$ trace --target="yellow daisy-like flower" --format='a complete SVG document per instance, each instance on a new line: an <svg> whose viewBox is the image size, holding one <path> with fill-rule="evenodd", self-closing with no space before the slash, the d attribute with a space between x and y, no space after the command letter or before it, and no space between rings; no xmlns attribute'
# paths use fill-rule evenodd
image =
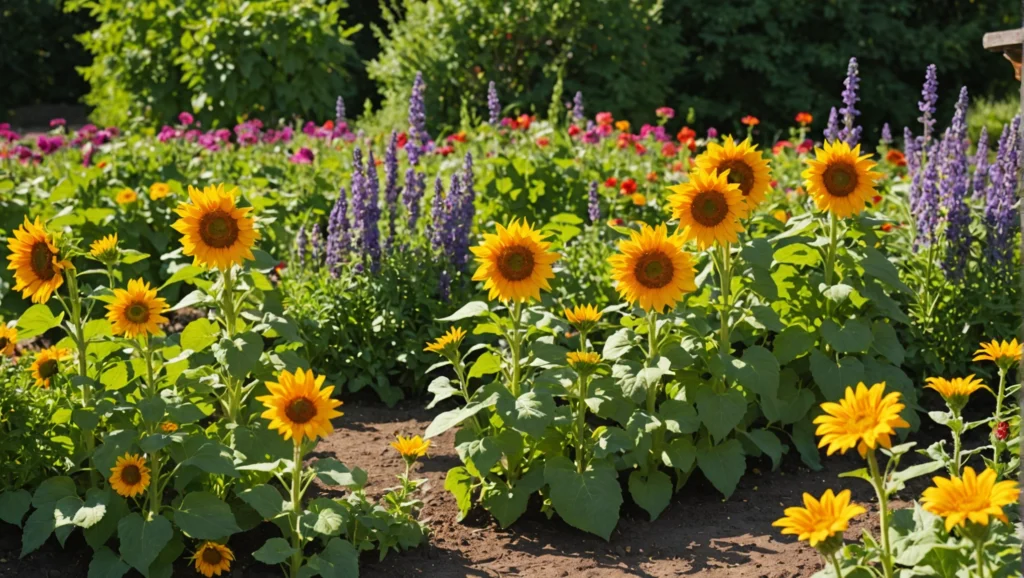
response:
<svg viewBox="0 0 1024 578"><path fill-rule="evenodd" d="M234 553L225 545L210 541L205 541L197 550L191 559L194 563L195 569L197 572L208 578L215 576L219 576L224 572L230 572L231 563L234 559Z"/></svg>
<svg viewBox="0 0 1024 578"><path fill-rule="evenodd" d="M170 188L168 184L160 182L150 184L149 191L149 197L153 202L167 197L170 193Z"/></svg>
<svg viewBox="0 0 1024 578"><path fill-rule="evenodd" d="M30 369L35 380L35 386L49 389L52 383L52 379L59 371L59 364L60 362L71 358L71 350L66 348L60 348L54 346L41 350L37 353L34 361Z"/></svg>
<svg viewBox="0 0 1024 578"><path fill-rule="evenodd" d="M882 174L871 170L876 164L870 160L871 154L861 155L859 144L852 149L845 141L838 140L832 142L826 141L823 148L815 148L816 159L806 159L809 166L802 174L806 188L820 210L832 212L836 217L843 218L859 213L864 210L866 201L876 195L875 184Z"/></svg>
<svg viewBox="0 0 1024 578"><path fill-rule="evenodd" d="M457 327L452 327L443 335L432 342L428 342L424 350L425 351L441 354L448 353L453 353L457 348L466 335L466 331Z"/></svg>
<svg viewBox="0 0 1024 578"><path fill-rule="evenodd" d="M740 191L739 185L728 182L726 173L698 170L691 173L689 182L668 188L675 193L668 198L674 217L679 220L679 226L684 240L695 240L701 249L707 248L716 242L723 244L737 241L737 234L744 229L739 221L747 215L747 206Z"/></svg>
<svg viewBox="0 0 1024 578"><path fill-rule="evenodd" d="M105 262L110 262L116 259L119 253L118 242L118 237L116 233L102 238L90 244L90 255L98 260Z"/></svg>
<svg viewBox="0 0 1024 578"><path fill-rule="evenodd" d="M980 344L980 349L975 352L974 361L992 361L996 363L1004 370L1019 362L1022 356L1022 344L1015 338L1010 341L1005 341L993 340L990 342Z"/></svg>
<svg viewBox="0 0 1024 578"><path fill-rule="evenodd" d="M243 259L254 260L252 248L261 234L254 229L255 221L249 214L252 208L240 208L236 206L237 188L226 192L223 185L206 187L201 191L189 185L189 202L180 203L175 211L181 218L171 226L182 234L182 243L185 255L194 256L194 264L224 269L242 263Z"/></svg>
<svg viewBox="0 0 1024 578"><path fill-rule="evenodd" d="M594 305L585 305L572 308L565 308L563 311L565 318L574 326L581 331L590 329L600 322L601 314Z"/></svg>
<svg viewBox="0 0 1024 578"><path fill-rule="evenodd" d="M647 202L645 195L639 193L635 193L631 195L631 200L635 206L645 206Z"/></svg>
<svg viewBox="0 0 1024 578"><path fill-rule="evenodd" d="M601 356L596 352L591 352L576 351L567 353L566 358L569 365L579 373L589 372L596 368L601 362Z"/></svg>
<svg viewBox="0 0 1024 578"><path fill-rule="evenodd" d="M284 369L279 373L277 382L266 382L270 395L256 397L268 409L261 414L262 418L270 420L269 428L278 430L285 440L294 439L296 444L301 443L304 437L312 440L329 435L334 429L330 419L344 415L334 409L343 403L339 400L330 399L334 386L322 387L326 376L317 376L311 371L298 370L293 374Z"/></svg>
<svg viewBox="0 0 1024 578"><path fill-rule="evenodd" d="M400 436L396 436L396 440L390 444L402 457L408 461L413 461L425 455L431 443L429 440L424 440L418 435L410 438Z"/></svg>
<svg viewBox="0 0 1024 578"><path fill-rule="evenodd" d="M111 470L111 475L109 479L112 488L121 496L131 498L144 492L150 483L150 471L146 465L146 459L140 455L127 453L125 455L117 458L115 466Z"/></svg>
<svg viewBox="0 0 1024 578"><path fill-rule="evenodd" d="M31 298L32 303L45 303L63 283L62 270L72 267L69 261L59 259L59 251L54 243L54 239L47 231L38 217L32 223L26 217L23 224L14 232L14 238L8 238L8 248L10 252L7 258L11 261L7 269L13 270L16 283L13 290L22 291L22 298Z"/></svg>
<svg viewBox="0 0 1024 578"><path fill-rule="evenodd" d="M869 390L863 382L858 384L856 389L847 386L844 398L837 403L829 402L821 404L821 408L826 413L815 418L813 423L818 424L816 434L822 437L818 447L828 446L827 455L831 455L838 450L844 455L848 449L856 447L861 457L865 457L868 449L879 447L891 448L891 436L895 434L895 428L906 428L910 425L898 414L906 406L900 402L900 392L884 393L885 382L874 384Z"/></svg>
<svg viewBox="0 0 1024 578"><path fill-rule="evenodd" d="M129 188L126 188L121 190L116 194L115 199L116 202L121 205L125 205L130 204L136 202L138 198L138 194L134 190Z"/></svg>
<svg viewBox="0 0 1024 578"><path fill-rule="evenodd" d="M112 332L116 335L123 335L129 338L134 338L140 335L152 335L160 332L159 324L167 323L168 319L160 315L168 309L168 305L164 298L157 297L157 290L152 288L149 283L141 279L135 279L128 282L127 290L123 289L114 289L114 301L105 306L109 310L106 316L112 325Z"/></svg>
<svg viewBox="0 0 1024 578"><path fill-rule="evenodd" d="M555 276L551 265L559 259L559 254L547 250L551 244L543 240L546 235L531 228L527 222L513 220L507 228L498 225L496 234L485 234L483 244L471 248L479 265L472 279L476 281L485 281L485 287L489 292L489 299L524 301L529 299L540 300L540 289L551 290L548 281Z"/></svg>
<svg viewBox="0 0 1024 578"><path fill-rule="evenodd" d="M640 232L632 231L629 240L621 241L618 246L620 253L609 258L612 269L612 279L618 282L616 287L621 297L631 303L638 303L642 309L661 312L667 307L673 307L685 293L696 291L694 270L691 256L682 250L683 238L678 235L669 236L665 224L653 228L643 224Z"/></svg>
<svg viewBox="0 0 1024 578"><path fill-rule="evenodd" d="M9 356L14 354L16 345L18 340L18 332L16 328L4 324L0 324L0 355Z"/></svg>
<svg viewBox="0 0 1024 578"><path fill-rule="evenodd" d="M972 374L965 378L954 378L950 380L940 377L931 377L926 379L927 384L924 388L932 389L938 392L954 411L959 411L967 403L969 396L980 389L992 390Z"/></svg>
<svg viewBox="0 0 1024 578"><path fill-rule="evenodd" d="M964 467L962 478L955 478L933 477L934 486L924 490L922 497L922 505L925 510L945 519L945 528L947 532L956 526L965 527L968 521L984 526L989 525L989 518L992 517L1008 523L1007 517L1003 511L1003 506L1015 503L1018 499L1020 491L1017 482L1013 480L996 481L996 472L988 467L979 476L971 466Z"/></svg>
<svg viewBox="0 0 1024 578"><path fill-rule="evenodd" d="M807 541L811 547L817 547L831 538L836 537L841 541L843 532L848 529L849 523L853 518L866 512L864 507L850 503L852 493L848 490L843 490L837 495L830 489L825 491L820 500L816 499L809 493L803 493L804 507L791 507L784 509L785 516L775 521L772 525L783 528L781 534L796 535L799 541Z"/></svg>
<svg viewBox="0 0 1024 578"><path fill-rule="evenodd" d="M179 428L178 424L171 421L165 421L160 424L160 429L165 433L173 433L177 432Z"/></svg>
<svg viewBox="0 0 1024 578"><path fill-rule="evenodd" d="M708 172L716 171L721 174L728 170L728 182L737 185L748 208L752 209L763 201L770 186L771 177L769 163L751 142L749 138L737 144L731 136L725 136L721 145L715 142L709 142L707 150L696 158L695 162L698 168Z"/></svg>

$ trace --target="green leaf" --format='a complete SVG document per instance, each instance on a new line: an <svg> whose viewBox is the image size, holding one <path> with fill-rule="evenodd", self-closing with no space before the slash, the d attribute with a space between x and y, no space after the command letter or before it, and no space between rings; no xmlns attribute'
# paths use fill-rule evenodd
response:
<svg viewBox="0 0 1024 578"><path fill-rule="evenodd" d="M175 271L171 276L160 288L161 290L176 283L184 281L191 281L205 272L205 269L201 267L193 265L184 265Z"/></svg>
<svg viewBox="0 0 1024 578"><path fill-rule="evenodd" d="M189 537L199 540L218 540L242 531L236 522L230 506L212 494L205 492L193 492L186 495L180 506L176 509L174 517L176 525Z"/></svg>
<svg viewBox="0 0 1024 578"><path fill-rule="evenodd" d="M182 332L180 336L180 343L182 348L191 350L194 352L201 352L217 341L219 330L216 324L205 318L200 318L189 323Z"/></svg>
<svg viewBox="0 0 1024 578"><path fill-rule="evenodd" d="M905 350L898 338L896 331L890 324L883 320L875 320L872 325L871 331L873 337L872 348L895 365L899 366L902 365L905 359Z"/></svg>
<svg viewBox="0 0 1024 578"><path fill-rule="evenodd" d="M71 519L71 523L79 527L86 528L90 528L98 524L104 518L107 513L107 505L110 495L109 491L99 491L94 489L90 489L84 502L79 504Z"/></svg>
<svg viewBox="0 0 1024 578"><path fill-rule="evenodd" d="M89 567L88 574L88 578L120 578L130 570L130 567L126 564L111 550L105 546L101 546L95 553Z"/></svg>
<svg viewBox="0 0 1024 578"><path fill-rule="evenodd" d="M100 376L100 383L104 385L106 390L110 391L114 391L124 388L128 383L128 367L126 363L116 363L109 366Z"/></svg>
<svg viewBox="0 0 1024 578"><path fill-rule="evenodd" d="M767 305L756 305L751 307L752 314L755 321L751 325L759 326L758 329L767 330L778 333L784 330L785 328L777 312ZM747 318L749 323L750 318Z"/></svg>
<svg viewBox="0 0 1024 578"><path fill-rule="evenodd" d="M32 498L28 491L21 489L10 489L0 492L0 520L16 526L21 527L21 521L30 508Z"/></svg>
<svg viewBox="0 0 1024 578"><path fill-rule="evenodd" d="M182 466L192 465L208 473L226 475L238 478L239 474L234 465L233 455L230 449L216 441L194 437L189 437L185 449L185 453L179 461Z"/></svg>
<svg viewBox="0 0 1024 578"><path fill-rule="evenodd" d="M19 341L26 341L42 334L51 329L59 326L63 318L64 313L60 312L57 316L54 316L48 305L43 303L33 305L26 310L19 319L17 324L18 336Z"/></svg>
<svg viewBox="0 0 1024 578"><path fill-rule="evenodd" d="M279 516L284 511L286 502L280 491L273 486L266 484L261 484L237 493L239 498L254 509L265 520L272 520Z"/></svg>
<svg viewBox="0 0 1024 578"><path fill-rule="evenodd" d="M915 293L907 285L900 280L898 272L895 266L879 251L871 247L865 247L864 250L865 257L859 262L866 274L879 280L891 287L911 296Z"/></svg>
<svg viewBox="0 0 1024 578"><path fill-rule="evenodd" d="M269 565L274 565L283 563L291 557L295 550L284 538L277 537L269 539L257 550L251 555L257 560Z"/></svg>
<svg viewBox="0 0 1024 578"><path fill-rule="evenodd" d="M57 502L66 497L72 496L77 497L77 492L76 487L72 479L66 476L59 476L45 479L36 490L33 496L32 505L38 509L51 509Z"/></svg>
<svg viewBox="0 0 1024 578"><path fill-rule="evenodd" d="M554 417L555 407L554 401L550 394L529 391L521 395L516 399L509 395L499 397L496 408L500 416L513 428L536 438L541 438L545 429L552 421Z"/></svg>
<svg viewBox="0 0 1024 578"><path fill-rule="evenodd" d="M21 557L24 558L28 554L39 548L49 537L53 532L55 528L54 512L53 507L54 503L50 503L44 507L33 511L26 521L23 527Z"/></svg>
<svg viewBox="0 0 1024 578"><path fill-rule="evenodd" d="M354 546L349 541L336 537L330 540L321 554L315 569L319 571L321 578L359 578L359 556Z"/></svg>
<svg viewBox="0 0 1024 578"><path fill-rule="evenodd" d="M350 488L361 488L366 485L368 478L367 473L363 470L359 468L350 469L339 461L333 458L322 458L313 464L313 468L317 473L317 477L325 484Z"/></svg>
<svg viewBox="0 0 1024 578"><path fill-rule="evenodd" d="M473 301L468 303L451 315L447 317L436 319L439 321L451 322L484 315L489 312L489 306L487 302L481 301Z"/></svg>
<svg viewBox="0 0 1024 578"><path fill-rule="evenodd" d="M594 457L598 459L603 459L611 455L630 450L634 447L632 440L626 431L616 426L599 426L594 432L593 436L595 440L594 451Z"/></svg>
<svg viewBox="0 0 1024 578"><path fill-rule="evenodd" d="M428 427L423 438L431 438L441 434L450 429L461 424L481 411L496 404L497 399L497 395L492 395L480 401L472 401L463 407L441 413L437 415Z"/></svg>
<svg viewBox="0 0 1024 578"><path fill-rule="evenodd" d="M689 436L673 439L662 453L662 461L668 466L684 472L687 472L691 470L696 457L696 448Z"/></svg>
<svg viewBox="0 0 1024 578"><path fill-rule="evenodd" d="M808 351L814 346L815 339L814 335L803 328L795 325L786 328L782 332L775 336L773 346L773 352L780 364L785 364L801 356Z"/></svg>
<svg viewBox="0 0 1024 578"><path fill-rule="evenodd" d="M139 513L133 513L121 519L118 525L119 548L122 559L146 576L150 566L173 536L173 529L171 523L164 516L158 516L146 522Z"/></svg>
<svg viewBox="0 0 1024 578"><path fill-rule="evenodd" d="M771 458L773 465L773 470L777 470L781 462L783 452L783 448L782 444L778 438L773 432L762 429L756 429L743 432L746 437L757 446L760 450Z"/></svg>
<svg viewBox="0 0 1024 578"><path fill-rule="evenodd" d="M263 340L257 333L247 332L236 336L232 339L223 338L213 346L214 357L220 363L226 365L231 376L237 379L245 379L248 374L258 366L263 347Z"/></svg>
<svg viewBox="0 0 1024 578"><path fill-rule="evenodd" d="M669 504L672 494L672 482L668 475L654 468L647 476L643 475L640 470L634 470L629 477L628 486L631 496L636 504L648 512L651 521L656 520L660 514Z"/></svg>
<svg viewBox="0 0 1024 578"><path fill-rule="evenodd" d="M727 498L731 496L744 472L746 464L744 454L741 443L735 439L731 439L722 443L708 447L704 445L697 448L697 464L701 471L716 488Z"/></svg>
<svg viewBox="0 0 1024 578"><path fill-rule="evenodd" d="M493 436L488 436L483 438L461 443L456 446L456 450L461 460L465 463L472 466L470 470L484 477L497 462L501 458L502 452L498 444Z"/></svg>
<svg viewBox="0 0 1024 578"><path fill-rule="evenodd" d="M317 511L309 513L314 516L312 526L313 531L325 536L336 536L340 534L345 523L345 519L337 509L333 508L322 508Z"/></svg>
<svg viewBox="0 0 1024 578"><path fill-rule="evenodd" d="M668 399L661 403L658 409L658 416L665 424L668 431L673 433L682 434L695 433L700 427L700 420L695 409L691 403L685 401L673 399Z"/></svg>
<svg viewBox="0 0 1024 578"><path fill-rule="evenodd" d="M815 435L815 427L810 418L806 418L794 424L792 430L791 437L804 463L813 470L818 471L822 469L820 461L820 456L817 446L817 439Z"/></svg>
<svg viewBox="0 0 1024 578"><path fill-rule="evenodd" d="M501 368L501 361L500 357L490 352L485 352L479 356L471 367L468 377L470 379L482 377L486 375L497 373Z"/></svg>
<svg viewBox="0 0 1024 578"><path fill-rule="evenodd" d="M779 263L787 263L795 265L805 265L812 266L817 264L821 259L820 252L802 243L793 243L777 249L774 253L774 260Z"/></svg>
<svg viewBox="0 0 1024 578"><path fill-rule="evenodd" d="M745 388L762 396L775 397L779 387L779 362L773 354L761 346L753 346L746 349L743 354L742 360L732 359L727 371L730 377Z"/></svg>
<svg viewBox="0 0 1024 578"><path fill-rule="evenodd" d="M472 494L473 477L465 467L459 466L449 470L446 477L444 488L450 492L455 497L459 513L457 517L457 521L461 522L469 512L473 505Z"/></svg>
<svg viewBox="0 0 1024 578"><path fill-rule="evenodd" d="M872 342L872 329L863 318L849 319L841 328L831 320L822 321L821 331L824 338L835 351L842 353L857 353L867 351Z"/></svg>
<svg viewBox="0 0 1024 578"><path fill-rule="evenodd" d="M552 505L560 517L567 523L577 528L600 536L608 540L619 519L619 509L623 500L615 469L609 463L601 461L592 463L591 468L581 473L577 472L574 464L563 456L558 456L546 461L544 473L545 482L550 486L550 497Z"/></svg>
<svg viewBox="0 0 1024 578"><path fill-rule="evenodd" d="M96 550L103 546L116 533L119 521L130 512L127 503L124 498L116 494L109 488L101 490L93 488L87 491L87 502L96 494L103 493L107 511L99 522L83 530L83 534L89 546Z"/></svg>
<svg viewBox="0 0 1024 578"><path fill-rule="evenodd" d="M145 397L136 404L142 416L143 420L149 423L160 423L164 418L166 404L161 397Z"/></svg>
<svg viewBox="0 0 1024 578"><path fill-rule="evenodd" d="M608 337L604 345L602 355L603 359L607 361L615 361L623 357L632 347L633 332L628 328L625 327L618 330Z"/></svg>
<svg viewBox="0 0 1024 578"><path fill-rule="evenodd" d="M696 398L697 411L701 421L706 427L716 441L723 439L732 432L736 425L742 420L747 408L746 398L736 389L729 389L725 392L720 394L716 393L709 387L703 387L697 391Z"/></svg>
<svg viewBox="0 0 1024 578"><path fill-rule="evenodd" d="M544 485L543 470L536 468L530 470L527 474L518 480L514 486L510 488L505 482L500 480L491 487L487 487L483 494L482 504L495 518L503 529L508 527L518 519L526 510L531 495L540 489Z"/></svg>
<svg viewBox="0 0 1024 578"><path fill-rule="evenodd" d="M821 284L822 292L823 296L832 301L838 304L845 302L853 291L853 287L840 283L839 284L828 286Z"/></svg>
<svg viewBox="0 0 1024 578"><path fill-rule="evenodd" d="M840 399L844 394L846 387L855 386L864 380L864 366L859 359L852 357L845 357L837 364L823 354L820 350L815 349L811 351L810 362L810 367L813 378L828 401L834 401Z"/></svg>
<svg viewBox="0 0 1024 578"><path fill-rule="evenodd" d="M431 381L426 390L434 395L432 401L428 404L426 409L431 409L439 403L456 395L460 395L460 391L451 385L450 379L445 376L440 376Z"/></svg>
<svg viewBox="0 0 1024 578"><path fill-rule="evenodd" d="M936 461L932 461L921 464L914 465L893 473L890 477L887 486L887 491L892 492L896 492L901 491L909 480L934 472L944 467L943 463Z"/></svg>

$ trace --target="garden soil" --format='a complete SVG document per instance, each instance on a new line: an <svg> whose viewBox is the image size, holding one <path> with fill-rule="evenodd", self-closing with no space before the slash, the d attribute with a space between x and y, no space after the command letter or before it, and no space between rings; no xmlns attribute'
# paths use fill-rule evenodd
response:
<svg viewBox="0 0 1024 578"><path fill-rule="evenodd" d="M383 562L373 553L364 554L361 566L362 578L469 577L587 578L701 576L716 578L787 578L812 576L821 566L817 553L770 526L787 506L800 504L803 491L819 495L826 489L852 488L855 500L866 505L873 501L873 491L863 482L839 479L837 474L862 466L856 453L823 459L824 470L811 472L794 455L786 456L779 471L772 471L769 459L748 460L748 471L728 501L697 473L656 521L650 522L646 513L625 497L619 523L609 542L570 527L557 518L547 519L536 504L507 531L481 512L474 512L462 523L456 522L457 509L453 497L443 488L446 471L460 463L453 446L453 430L434 440L428 456L418 463L413 476L427 479L422 515L432 530L429 544L407 552L389 554ZM356 402L342 407L346 414L335 422L337 430L316 448L314 456L333 456L350 466L369 471L368 493L377 496L396 484L394 476L404 471L404 462L388 445L396 436L422 433L438 410L428 411L411 401L390 410L377 404ZM0 521L0 578L86 578L91 553L78 532L71 536L63 550L51 539L42 549L20 560L20 531ZM231 539L237 558L230 577L272 578L282 574L256 562L249 555L277 530L265 524L259 529ZM874 508L871 517L863 517L846 534L853 540L865 526L878 524ZM197 576L181 559L174 576ZM319 492L333 494L332 488L320 487ZM909 489L903 499L913 498Z"/></svg>

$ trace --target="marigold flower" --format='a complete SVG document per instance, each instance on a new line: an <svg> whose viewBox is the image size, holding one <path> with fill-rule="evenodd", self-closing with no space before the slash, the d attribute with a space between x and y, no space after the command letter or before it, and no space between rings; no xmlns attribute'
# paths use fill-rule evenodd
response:
<svg viewBox="0 0 1024 578"><path fill-rule="evenodd" d="M614 123L617 130L621 132L628 132L631 126L629 120L621 120Z"/></svg>
<svg viewBox="0 0 1024 578"><path fill-rule="evenodd" d="M121 190L116 194L115 199L116 202L121 205L125 205L133 203L138 200L138 196L134 189L126 188Z"/></svg>

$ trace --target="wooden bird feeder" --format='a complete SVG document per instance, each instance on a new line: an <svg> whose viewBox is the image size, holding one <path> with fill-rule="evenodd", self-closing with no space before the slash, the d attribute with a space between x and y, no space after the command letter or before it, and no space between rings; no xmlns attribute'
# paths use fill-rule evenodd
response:
<svg viewBox="0 0 1024 578"><path fill-rule="evenodd" d="M1016 80L1021 80L1022 46L1024 43L1024 27L1019 29L991 32L984 35L983 40L983 45L985 49L995 52L1002 52L1004 56L1013 66Z"/></svg>

